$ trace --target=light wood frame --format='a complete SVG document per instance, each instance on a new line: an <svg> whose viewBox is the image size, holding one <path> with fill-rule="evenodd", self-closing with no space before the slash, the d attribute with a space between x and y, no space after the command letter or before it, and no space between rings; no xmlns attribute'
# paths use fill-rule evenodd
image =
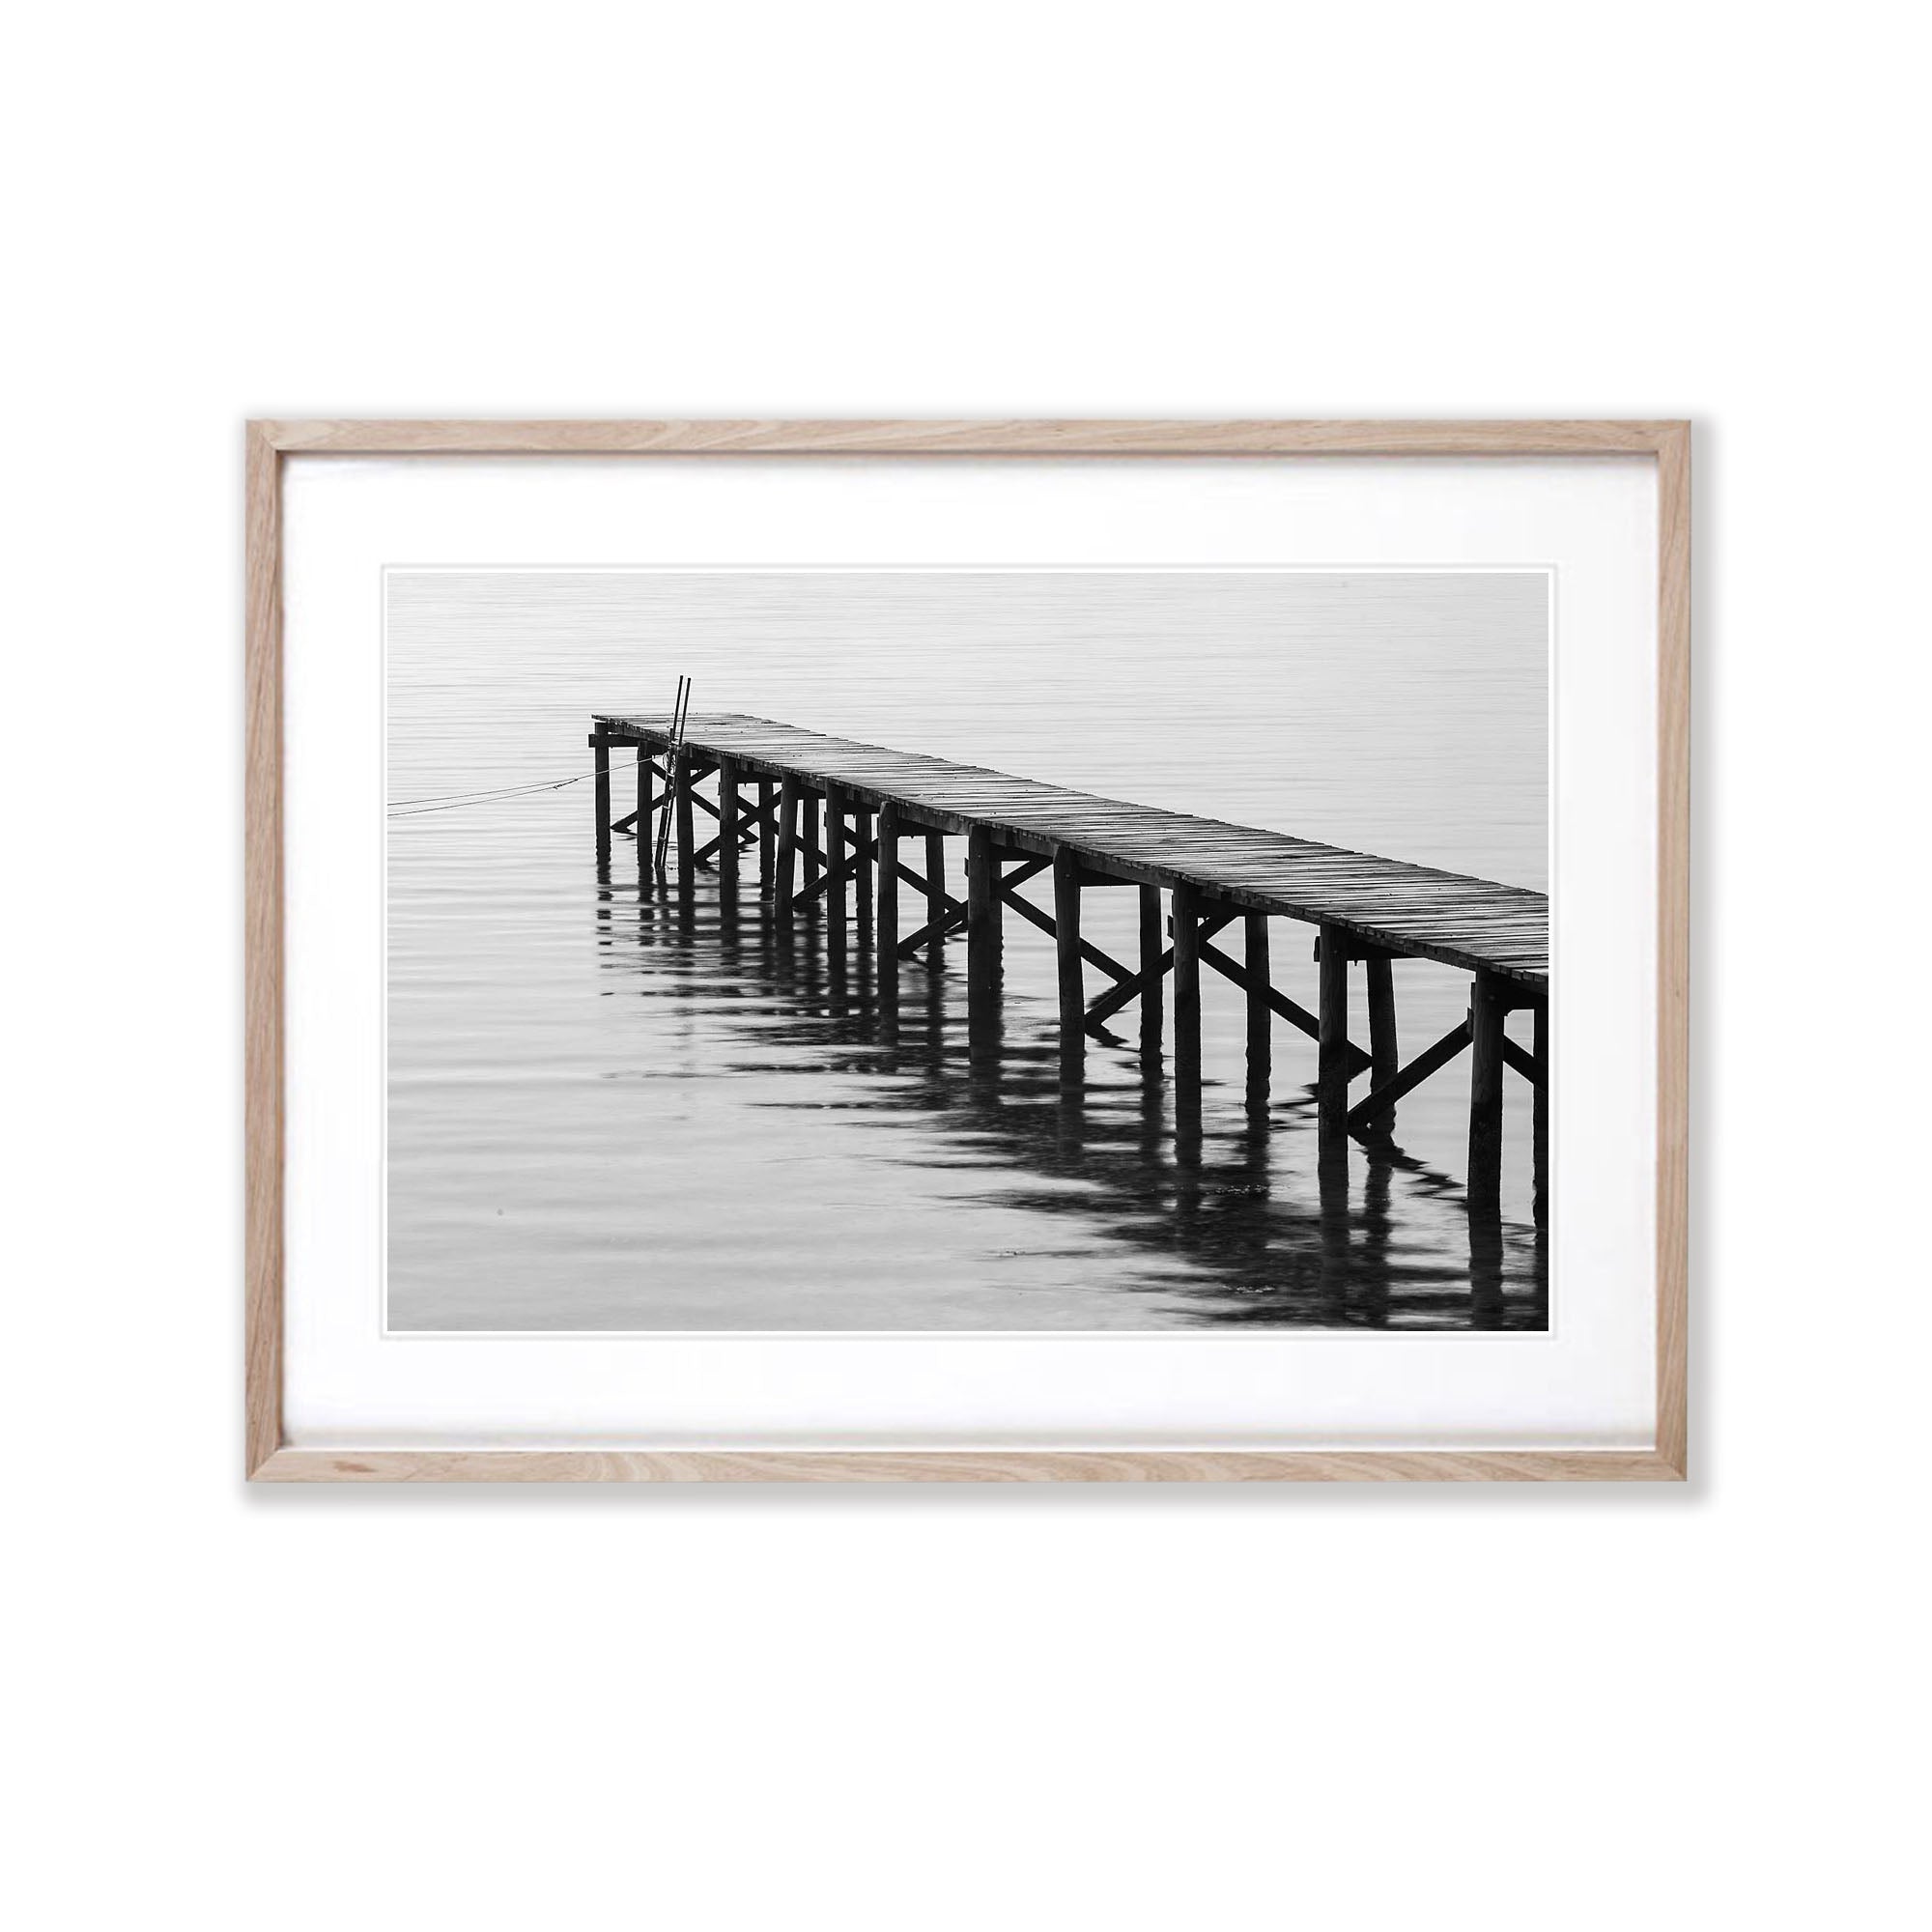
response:
<svg viewBox="0 0 1932 1932"><path fill-rule="evenodd" d="M271 420L247 424L245 499L246 840L245 845L246 1013L245 1475L264 1482L495 1482L1682 1481L1687 1473L1690 486L1689 423L1673 420L1475 421ZM990 457L1650 456L1659 466L1658 1050L1656 1444L1646 1451L1363 1452L899 1451L303 1450L284 1443L282 1416L284 1116L283 1112L282 458L287 454L568 455Z"/></svg>

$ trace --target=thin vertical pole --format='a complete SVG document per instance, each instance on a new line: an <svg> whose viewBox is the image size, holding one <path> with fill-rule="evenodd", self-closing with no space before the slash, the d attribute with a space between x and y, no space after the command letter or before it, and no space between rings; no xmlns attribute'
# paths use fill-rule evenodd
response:
<svg viewBox="0 0 1932 1932"><path fill-rule="evenodd" d="M1472 1058L1468 1167L1468 1197L1471 1214L1493 1218L1500 1213L1500 1180L1503 1127L1503 1042L1506 1007L1500 979L1480 970L1475 976L1471 999Z"/></svg>
<svg viewBox="0 0 1932 1932"><path fill-rule="evenodd" d="M1179 1091L1190 1092L1198 1086L1201 1066L1201 1011L1198 908L1200 899L1194 886L1178 880L1171 893L1175 986L1175 1048L1176 1075Z"/></svg>
<svg viewBox="0 0 1932 1932"><path fill-rule="evenodd" d="M1550 1066L1549 1052L1548 1002L1547 995L1534 1005L1532 1049L1534 1066L1532 1109L1533 1153L1533 1217L1538 1228L1547 1226L1548 1121Z"/></svg>
<svg viewBox="0 0 1932 1932"><path fill-rule="evenodd" d="M1346 1133L1349 1077L1348 1066L1350 985L1347 942L1333 926L1322 926L1319 940L1318 1130L1323 1136L1337 1139Z"/></svg>
<svg viewBox="0 0 1932 1932"><path fill-rule="evenodd" d="M1270 1089L1272 1015L1268 995L1271 984L1268 915L1252 910L1244 915L1244 962L1248 978L1246 1047L1249 1099L1265 1109Z"/></svg>
<svg viewBox="0 0 1932 1932"><path fill-rule="evenodd" d="M1160 887L1143 884L1139 888L1139 962L1142 983L1140 998L1140 1036L1142 1056L1157 1058L1161 1048L1165 997L1165 939Z"/></svg>
<svg viewBox="0 0 1932 1932"><path fill-rule="evenodd" d="M928 923L931 933L927 949L928 963L935 971L943 966L944 948L941 930L946 915L944 881L945 858L944 834L929 830L925 836L926 904Z"/></svg>
<svg viewBox="0 0 1932 1932"><path fill-rule="evenodd" d="M1380 1088L1397 1075L1400 1061L1391 957L1385 954L1372 954L1366 962L1366 984L1372 1066L1370 1074L1371 1088ZM1390 1108L1369 1124L1379 1132L1393 1131L1394 1108Z"/></svg>
<svg viewBox="0 0 1932 1932"><path fill-rule="evenodd" d="M769 779L759 779L758 783L760 821L758 838L760 878L766 895L770 895L776 868L775 864L778 835L774 822L773 809L776 793L774 781Z"/></svg>
<svg viewBox="0 0 1932 1932"><path fill-rule="evenodd" d="M877 947L879 997L883 1006L896 1007L898 992L897 944L898 940L898 885L896 853L899 831L898 807L889 800L881 805L877 820L878 859L877 918Z"/></svg>
<svg viewBox="0 0 1932 1932"><path fill-rule="evenodd" d="M998 865L993 853L991 830L983 826L975 826L968 835L967 868L968 895L967 953L969 996L984 1001L997 1000L1001 983L1003 941L1001 906L998 891Z"/></svg>
<svg viewBox="0 0 1932 1932"><path fill-rule="evenodd" d="M596 826L596 858L599 867L608 867L611 855L611 834L610 740L600 731L589 739L594 753L594 807Z"/></svg>
<svg viewBox="0 0 1932 1932"><path fill-rule="evenodd" d="M719 869L721 888L735 893L739 875L738 769L735 760L722 755L719 761Z"/></svg>
<svg viewBox="0 0 1932 1932"><path fill-rule="evenodd" d="M790 925L793 916L792 900L795 895L798 848L799 786L795 779L788 776L782 780L780 806L780 820L776 852L777 879L774 902L781 923Z"/></svg>
<svg viewBox="0 0 1932 1932"><path fill-rule="evenodd" d="M1062 846L1055 852L1053 862L1054 909L1056 931L1061 1048L1063 1053L1085 1053L1085 994L1081 952L1081 893L1079 861L1068 848Z"/></svg>
<svg viewBox="0 0 1932 1932"><path fill-rule="evenodd" d="M803 794L803 821L801 834L804 855L804 885L808 889L818 882L820 872L819 823L819 801L816 792L806 790Z"/></svg>

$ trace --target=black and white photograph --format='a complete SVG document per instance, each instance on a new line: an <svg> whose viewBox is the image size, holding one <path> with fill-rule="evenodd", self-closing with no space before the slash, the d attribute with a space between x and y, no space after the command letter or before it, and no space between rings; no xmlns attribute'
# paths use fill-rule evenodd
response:
<svg viewBox="0 0 1932 1932"><path fill-rule="evenodd" d="M1550 1326L1549 943L1551 574L1536 568L481 568L450 563L384 571L386 968L385 1323L388 1332L1538 1330Z"/></svg>
<svg viewBox="0 0 1932 1932"><path fill-rule="evenodd" d="M1094 5L195 6L10 14L6 973L10 1836L0 1896L21 1932L1895 1932L1926 1918L1923 1454L1932 1276L1912 1189L1932 1165L1932 1037L1911 994L1928 846L1926 190L1932 158L1922 17L1905 7Z"/></svg>

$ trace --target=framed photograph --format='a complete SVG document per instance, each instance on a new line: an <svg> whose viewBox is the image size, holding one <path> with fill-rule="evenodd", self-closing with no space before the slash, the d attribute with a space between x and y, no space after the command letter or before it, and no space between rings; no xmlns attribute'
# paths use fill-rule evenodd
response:
<svg viewBox="0 0 1932 1932"><path fill-rule="evenodd" d="M247 426L247 1476L263 1482L1682 1480L1686 1472L1690 439L1684 422L261 422Z"/></svg>

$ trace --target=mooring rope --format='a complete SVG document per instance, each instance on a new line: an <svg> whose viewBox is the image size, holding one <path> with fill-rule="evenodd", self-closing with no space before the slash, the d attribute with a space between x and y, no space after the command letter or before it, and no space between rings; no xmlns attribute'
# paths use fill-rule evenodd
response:
<svg viewBox="0 0 1932 1932"><path fill-rule="evenodd" d="M501 798L562 788L596 776L595 769L554 781L545 781L469 793L429 795L423 798L392 802L386 809L389 816L420 815L426 811L450 810Z"/></svg>

